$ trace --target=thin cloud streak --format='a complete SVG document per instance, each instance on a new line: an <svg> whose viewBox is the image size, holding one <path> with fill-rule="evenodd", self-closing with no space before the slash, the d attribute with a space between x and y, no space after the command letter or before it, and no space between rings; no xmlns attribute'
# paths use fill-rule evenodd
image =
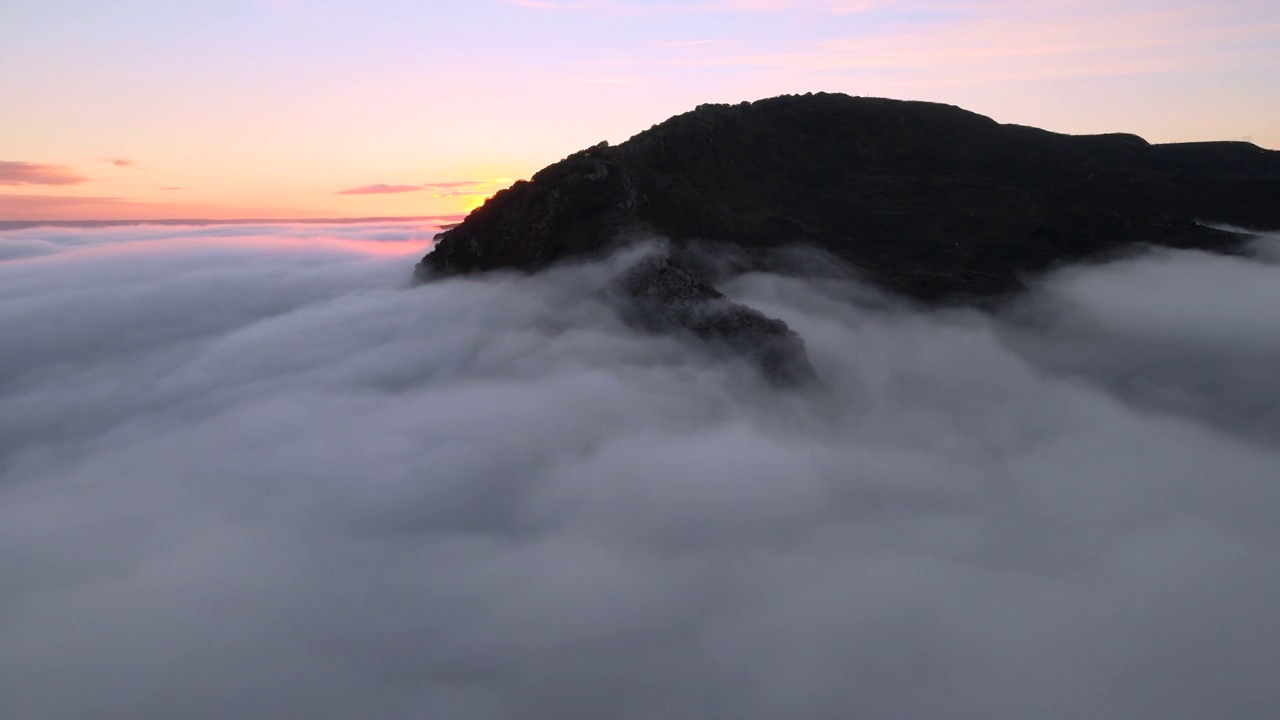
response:
<svg viewBox="0 0 1280 720"><path fill-rule="evenodd" d="M87 178L71 168L66 166L39 163L8 161L0 161L0 185L16 186L21 185L37 185L58 186L73 185L87 182Z"/></svg>
<svg viewBox="0 0 1280 720"><path fill-rule="evenodd" d="M496 178L498 179L475 181L454 181L430 183L424 184L422 188L433 191L432 198L463 197L488 196L510 185L512 180L508 178Z"/></svg>
<svg viewBox="0 0 1280 720"><path fill-rule="evenodd" d="M1089 3L1078 7L1050 4L1013 6L1003 2L971 7L964 17L926 23L916 30L828 40L792 50L670 57L656 60L638 56L620 65L729 68L806 73L879 72L899 82L954 85L1080 77L1098 77L1226 68L1276 57L1275 42L1280 39L1280 23L1249 23L1185 9L1141 8L1118 12Z"/></svg>
<svg viewBox="0 0 1280 720"><path fill-rule="evenodd" d="M426 183L420 186L424 189L433 190L448 190L462 188L467 188L490 184L503 181L499 180L492 181L484 180L462 180L460 181L451 181Z"/></svg>
<svg viewBox="0 0 1280 720"><path fill-rule="evenodd" d="M377 184L340 191L338 195L372 195L395 194L425 191L430 191L433 198L462 197L490 194L513 182L505 177L491 180L468 180L433 182L420 185L399 185Z"/></svg>
<svg viewBox="0 0 1280 720"><path fill-rule="evenodd" d="M417 192L423 190L422 186L406 185L375 184L341 191L335 194L342 195L364 195L395 194L411 192Z"/></svg>

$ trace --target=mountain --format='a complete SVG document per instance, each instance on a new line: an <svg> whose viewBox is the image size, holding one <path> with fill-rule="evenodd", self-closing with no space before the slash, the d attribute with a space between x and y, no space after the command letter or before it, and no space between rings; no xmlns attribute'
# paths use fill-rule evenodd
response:
<svg viewBox="0 0 1280 720"><path fill-rule="evenodd" d="M705 105L653 127L618 146L596 145L551 166L499 193L443 237L419 268L425 274L453 274L503 268L532 270L560 260L607 250L626 227L643 227L678 242L704 238L755 250L801 243L816 246L845 259L887 288L921 299L990 294L1018 287L1020 275L1138 243L1183 247L1223 248L1233 239L1196 223L1205 222L1260 228L1280 228L1280 153L1239 141L1153 145L1132 134L1070 136L996 121L949 105L827 94L781 97L737 105Z"/></svg>
<svg viewBox="0 0 1280 720"><path fill-rule="evenodd" d="M1239 141L1153 145L1131 134L1072 136L997 121L950 105L813 93L732 105L705 105L661 123L614 147L603 143L576 153L499 193L446 233L415 269L419 279L500 269L532 271L566 259L596 256L615 248L633 228L668 238L676 251L698 242L727 244L764 264L778 248L807 244L837 257L886 290L923 302L961 301L1009 293L1023 287L1024 278L1065 263L1112 254L1141 244L1230 251L1243 236L1205 225L1280 229L1280 153Z"/></svg>

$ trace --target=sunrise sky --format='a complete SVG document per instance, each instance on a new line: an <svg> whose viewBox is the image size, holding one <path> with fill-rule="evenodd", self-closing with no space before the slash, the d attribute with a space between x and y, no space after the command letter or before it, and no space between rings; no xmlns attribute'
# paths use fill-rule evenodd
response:
<svg viewBox="0 0 1280 720"><path fill-rule="evenodd" d="M1075 133L1130 130L1154 142L1244 138L1280 149L1280 4L1272 0L973 0L664 0L363 0L115 0L5 0L0 3L0 219L284 218L449 215L467 211L496 190L578 149L605 140L616 142L702 102L731 102L819 90L953 103L1001 120Z"/></svg>

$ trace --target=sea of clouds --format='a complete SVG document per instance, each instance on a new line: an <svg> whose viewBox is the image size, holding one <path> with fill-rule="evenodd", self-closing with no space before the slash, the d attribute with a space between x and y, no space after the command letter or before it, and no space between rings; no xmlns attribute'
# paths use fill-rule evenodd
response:
<svg viewBox="0 0 1280 720"><path fill-rule="evenodd" d="M1260 239L1249 258L1166 251L1050 275L1019 302L998 312L921 310L890 301L849 279L749 274L721 286L731 297L787 321L804 339L822 384L802 391L778 389L680 339L631 331L596 292L628 257L525 276L502 275L410 285L411 265L430 243L431 229L410 222L358 225L40 228L0 232L0 717L9 719L442 718L646 719L651 718L1068 718L1161 720L1272 716L1280 703L1280 239Z"/></svg>

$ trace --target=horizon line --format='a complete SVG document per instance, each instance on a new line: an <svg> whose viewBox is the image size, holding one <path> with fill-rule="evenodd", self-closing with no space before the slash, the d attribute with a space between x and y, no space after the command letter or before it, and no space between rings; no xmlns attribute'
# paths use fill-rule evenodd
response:
<svg viewBox="0 0 1280 720"><path fill-rule="evenodd" d="M421 216L383 216L348 218L248 218L226 219L193 218L137 219L96 220L0 220L0 231L27 229L39 227L106 227L148 225L180 226L185 225L203 226L215 225L256 224L287 224L291 223L314 224L349 224L403 221L432 221L459 222L466 217L467 213Z"/></svg>

